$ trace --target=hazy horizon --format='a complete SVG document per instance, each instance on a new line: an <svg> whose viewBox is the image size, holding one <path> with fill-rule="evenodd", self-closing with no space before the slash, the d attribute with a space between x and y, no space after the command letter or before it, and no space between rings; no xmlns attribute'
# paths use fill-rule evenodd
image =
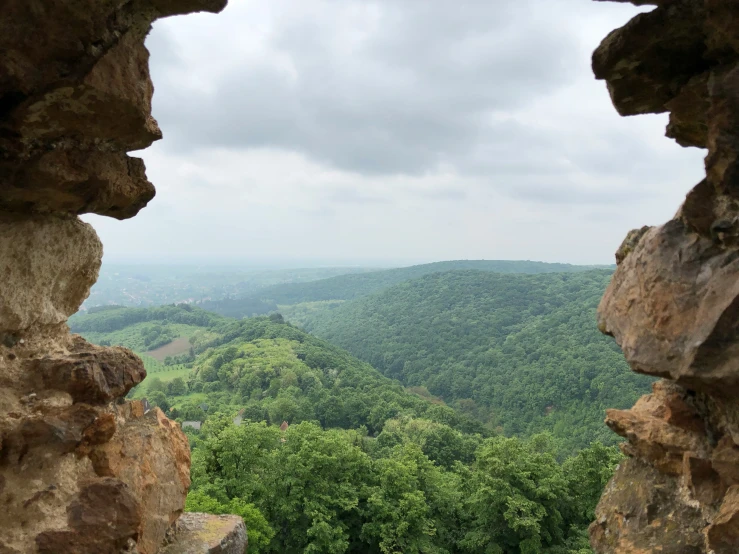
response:
<svg viewBox="0 0 739 554"><path fill-rule="evenodd" d="M582 266L615 266L615 260L608 263L576 263L572 264L568 262L534 260L522 258L514 259L453 258L445 259L353 259L250 259L234 259L177 258L167 259L127 258L109 259L104 257L102 265L110 267L166 267L170 268L185 267L199 267L215 269L255 270L318 268L369 268L388 269L452 261L504 261L515 262L526 261L553 264L562 264Z"/></svg>

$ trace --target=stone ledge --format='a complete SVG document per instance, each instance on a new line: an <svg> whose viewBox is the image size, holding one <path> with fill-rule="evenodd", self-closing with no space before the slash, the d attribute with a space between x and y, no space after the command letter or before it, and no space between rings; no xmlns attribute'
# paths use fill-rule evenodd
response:
<svg viewBox="0 0 739 554"><path fill-rule="evenodd" d="M201 513L183 513L168 533L164 544L157 554L245 554L248 543L246 527L241 517L234 515L216 515Z"/></svg>

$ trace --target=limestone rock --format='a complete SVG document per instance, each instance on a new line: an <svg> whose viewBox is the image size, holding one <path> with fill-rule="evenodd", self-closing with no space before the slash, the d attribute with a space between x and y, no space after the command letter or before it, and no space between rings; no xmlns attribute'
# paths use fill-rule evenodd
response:
<svg viewBox="0 0 739 554"><path fill-rule="evenodd" d="M152 0L152 3L161 17L180 14L189 13L200 11L204 11L216 13L224 9L228 0Z"/></svg>
<svg viewBox="0 0 739 554"><path fill-rule="evenodd" d="M707 143L708 126L707 121L709 105L708 94L708 83L710 74L706 72L691 78L674 97L664 105L670 112L670 117L666 135L682 146L705 147Z"/></svg>
<svg viewBox="0 0 739 554"><path fill-rule="evenodd" d="M198 513L185 513L179 518L167 537L166 542L159 552L161 554L245 554L247 545L247 533L243 520L237 516L222 516Z"/></svg>
<svg viewBox="0 0 739 554"><path fill-rule="evenodd" d="M92 481L84 486L67 510L68 530L42 532L35 538L39 554L101 554L106 553L115 554L127 548L130 542L135 541L142 519L139 504L129 488L119 480L107 478Z"/></svg>
<svg viewBox="0 0 739 554"><path fill-rule="evenodd" d="M146 177L144 161L119 152L101 152L79 149L71 150L57 149L43 152L27 160L6 162L0 161L0 181L5 187L0 196L0 208L14 212L31 211L36 213L51 212L61 212L75 214L90 212L122 219L132 217L154 197L155 189Z"/></svg>
<svg viewBox="0 0 739 554"><path fill-rule="evenodd" d="M97 277L103 249L92 227L78 220L77 214L96 213L122 219L134 216L155 195L142 161L126 154L162 137L151 111L152 88L144 39L154 19L199 10L220 11L227 0L3 0L0 18L0 286L0 504L5 510L0 522L0 554L36 552L50 554L154 554L182 511L189 483L189 444L181 430L157 409L145 411L141 402L124 402L124 395L146 376L141 360L125 348L98 348L70 335L65 320L79 308Z"/></svg>
<svg viewBox="0 0 739 554"><path fill-rule="evenodd" d="M706 522L700 509L682 497L680 491L679 480L675 477L663 474L644 462L629 458L620 465L613 479L607 486L596 512L596 521L590 525L591 542L597 553L604 554L701 554L704 546L703 530Z"/></svg>
<svg viewBox="0 0 739 554"><path fill-rule="evenodd" d="M124 153L146 147L161 137L161 131L151 115L152 84L149 76L147 51L143 43L153 21L160 17L203 10L217 12L225 7L226 0L133 0L129 2L85 0L53 3L22 0L5 0L0 21L0 133L0 209L15 212L60 212L76 214L92 212L121 219L134 216L154 195L154 189L145 176L142 162ZM44 41L37 40L38 32L43 34Z"/></svg>
<svg viewBox="0 0 739 554"><path fill-rule="evenodd" d="M117 0L76 0L68 2L30 2L26 0L6 0L3 5L3 17L0 21L0 50L3 54L0 64L0 117L9 112L25 99L59 81L76 82L86 75L98 60L117 43L128 30L145 29L155 18L199 11L218 12L226 6L226 0L136 0L124 3ZM38 40L38 34L28 30L44 30L44 41Z"/></svg>
<svg viewBox="0 0 739 554"><path fill-rule="evenodd" d="M660 113L666 111L666 106L694 76L704 72L706 64L703 57L706 51L702 26L705 16L703 2L691 0L675 0L681 9L658 9L638 15L621 28L612 32L601 44L593 55L593 70L597 78L606 80L614 105L621 115L632 115L648 113Z"/></svg>
<svg viewBox="0 0 739 554"><path fill-rule="evenodd" d="M17 130L23 143L54 144L63 139L80 144L105 144L108 150L131 150L144 148L161 137L161 132L151 115L151 100L153 88L148 71L149 54L143 43L149 26L136 26L121 36L95 63L87 74L74 84L62 81L31 97L16 107L8 118L6 124Z"/></svg>
<svg viewBox="0 0 739 554"><path fill-rule="evenodd" d="M185 498L190 484L189 472L190 462L190 453L188 440L177 423L171 422L157 407L144 414L143 402L133 401L123 406L118 415L117 430L110 440L90 450L89 456L96 474L102 477L114 477L127 484L130 489L135 492L143 516L137 540L137 544L140 554L153 554L162 541L162 537L183 511Z"/></svg>
<svg viewBox="0 0 739 554"><path fill-rule="evenodd" d="M634 250L643 236L650 230L650 226L643 226L642 228L633 230L629 232L617 251L615 256L617 265L621 264L626 257Z"/></svg>
<svg viewBox="0 0 739 554"><path fill-rule="evenodd" d="M0 416L0 502L12 514L10 518L0 519L0 536L12 547L22 552L31 551L30 544L36 543L40 552L116 552L131 539L139 554L153 554L170 526L182 512L189 483L189 445L178 424L169 421L158 408L145 412L141 401L99 406L74 401L68 393L43 392L30 401L18 402ZM115 483L116 494L122 499L119 508L129 514L119 521L110 512L100 511L108 526L105 533L95 531L91 525L82 525L89 517L73 519L87 502L99 497L86 489L89 483ZM33 379L29 376L26 383L18 383L19 389L24 389ZM132 514L138 514L135 524L131 523Z"/></svg>
<svg viewBox="0 0 739 554"><path fill-rule="evenodd" d="M707 147L706 177L690 191L674 219L663 225L630 232L617 254L618 267L598 309L598 328L616 339L633 370L669 380L660 382L630 410L608 410L606 424L628 440L621 448L629 457L609 484L596 510L597 520L591 527L591 541L597 553L726 554L739 552L739 273L739 25L739 2L718 0L667 0L631 3L657 5L653 11L641 14L607 37L593 55L593 68L597 77L606 81L616 109L623 115L671 112L666 134L683 146Z"/></svg>
<svg viewBox="0 0 739 554"><path fill-rule="evenodd" d="M21 333L32 326L47 326L61 324L76 311L88 295L90 288L97 278L102 256L102 246L91 226L71 217L18 216L0 212L0 273L3 285L0 289L0 333Z"/></svg>
<svg viewBox="0 0 739 554"><path fill-rule="evenodd" d="M74 336L72 342L71 351L64 355L49 355L29 360L25 365L27 371L34 376L37 388L52 389L67 392L75 402L86 402L96 404L106 404L116 398L125 396L129 390L142 381L147 376L142 361L130 350L120 347L98 347L90 344L78 336Z"/></svg>
<svg viewBox="0 0 739 554"><path fill-rule="evenodd" d="M698 456L691 452L685 452L683 459L682 476L684 481L680 484L684 487L684 498L694 498L701 506L715 506L723 497L726 492L726 485L715 470L712 461Z"/></svg>
<svg viewBox="0 0 739 554"><path fill-rule="evenodd" d="M725 250L693 233L679 220L674 220L661 227L650 230L618 268L599 308L599 327L616 338L632 368L638 372L672 379L690 389L714 390L719 393L729 393L739 388L739 342L734 334L739 296L739 259L733 251Z"/></svg>
<svg viewBox="0 0 739 554"><path fill-rule="evenodd" d="M731 486L739 485L739 447L730 436L724 436L718 443L712 452L711 461L711 467L721 479L724 484Z"/></svg>
<svg viewBox="0 0 739 554"><path fill-rule="evenodd" d="M668 3L672 2L676 0L596 0L594 1L607 2L613 2L630 3L639 6L646 5L650 5L654 6L670 4Z"/></svg>
<svg viewBox="0 0 739 554"><path fill-rule="evenodd" d="M666 381L659 381L653 385L653 394L642 397L631 410L607 410L606 424L615 432L629 440L621 446L626 454L645 460L664 473L679 475L683 472L683 458L685 453L691 453L694 457L707 458L710 451L710 445L705 433L705 424L693 407L688 404L685 397L685 391Z"/></svg>
<svg viewBox="0 0 739 554"><path fill-rule="evenodd" d="M724 499L718 514L707 531L708 547L716 554L728 554L735 553L739 544L739 486L733 486L729 490Z"/></svg>

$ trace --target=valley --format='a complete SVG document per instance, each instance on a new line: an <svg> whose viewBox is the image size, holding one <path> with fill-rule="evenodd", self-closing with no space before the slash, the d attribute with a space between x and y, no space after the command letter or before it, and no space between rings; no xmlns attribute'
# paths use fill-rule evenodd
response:
<svg viewBox="0 0 739 554"><path fill-rule="evenodd" d="M240 514L249 528L251 552L328 552L341 547L347 552L478 552L496 548L556 554L589 553L586 529L602 489L621 457L613 434L602 424L605 407L627 406L649 389L650 379L631 373L611 340L597 333L594 311L612 272L607 268L550 266L528 262L449 262L440 264L331 277L310 282L263 287L258 297L220 301L219 308L229 314L255 299L281 306L266 315L237 319L185 304L140 308L101 305L69 319L72 330L99 344L126 346L141 354L149 375L128 397L145 398L185 426L193 451L192 486L187 503L188 510Z"/></svg>

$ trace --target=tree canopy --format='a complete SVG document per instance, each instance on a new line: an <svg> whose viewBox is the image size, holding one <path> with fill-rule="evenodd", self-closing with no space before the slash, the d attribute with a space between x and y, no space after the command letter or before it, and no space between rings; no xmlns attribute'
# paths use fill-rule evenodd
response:
<svg viewBox="0 0 739 554"><path fill-rule="evenodd" d="M568 442L568 448L580 448L595 440L612 443L617 438L602 425L605 408L627 408L649 389L650 379L630 371L614 341L597 331L594 312L610 277L610 271L596 270L587 272L531 275L507 275L477 271L455 271L428 275L398 284L378 293L303 315L305 329L343 348L408 387L423 387L450 405L510 435L529 436L541 431L549 431Z"/></svg>
<svg viewBox="0 0 739 554"><path fill-rule="evenodd" d="M582 491L601 490L620 457L616 449L595 445L560 465L555 459L551 439L543 434L529 439L475 437L472 459L466 463L459 460L447 467L434 462L424 452L415 435L403 430L429 424L423 420L406 420L396 426L394 444L384 444L356 430L326 430L311 421L291 426L285 432L264 422L248 422L236 427L226 420L209 419L193 451L192 486L186 509L241 513L250 528L250 551L290 553L368 553L372 554L417 553L582 554L589 552L586 531L596 500Z"/></svg>
<svg viewBox="0 0 739 554"><path fill-rule="evenodd" d="M621 458L617 448L599 443L603 404L641 393L645 381L629 373L611 342L591 330L594 308L609 272L511 276L477 271L456 271L428 275L334 307L326 318L319 309L312 323L317 333L330 335L368 361L360 361L347 351L288 323L279 313L235 321L183 304L150 309L110 308L76 318L75 328L94 339L145 349L148 340L185 333L189 337L176 369L154 373L133 391L177 420L203 422L202 428L185 428L192 447L192 487L185 506L187 510L241 514L249 528L250 552L395 554L399 553L590 554L586 531L600 493Z"/></svg>

